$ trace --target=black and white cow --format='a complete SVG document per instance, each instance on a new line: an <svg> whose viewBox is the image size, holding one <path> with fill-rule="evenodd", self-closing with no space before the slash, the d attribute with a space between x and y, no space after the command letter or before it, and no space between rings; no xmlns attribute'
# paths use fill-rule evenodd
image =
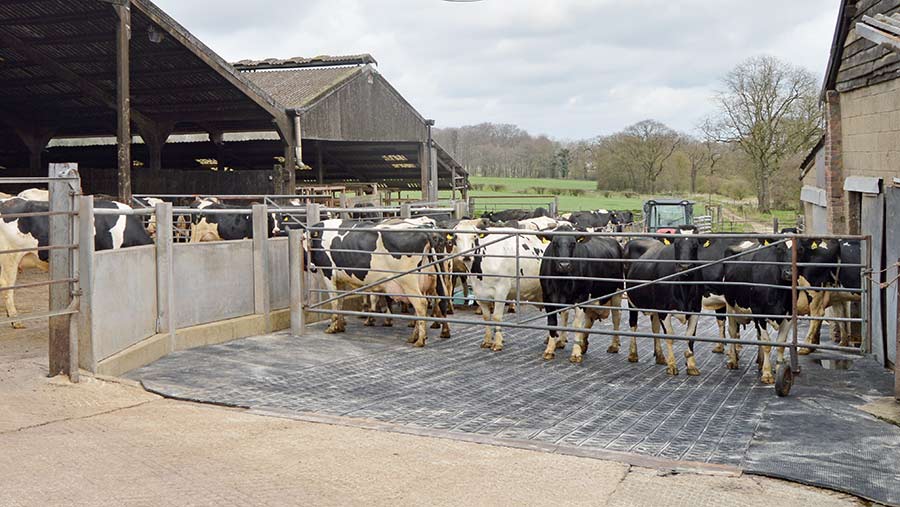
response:
<svg viewBox="0 0 900 507"><path fill-rule="evenodd" d="M570 306L596 298L603 298L591 305L621 307L621 293L609 297L623 288L622 248L616 240L610 238L562 235L555 235L546 249L540 267L542 293L549 328L557 326L557 312L559 305ZM603 310L575 307L575 327L590 329L595 321L612 316L614 330L619 331L621 311L617 310ZM574 363L581 363L588 348L588 333L576 333L570 361ZM551 329L543 357L547 361L554 358L556 349L564 348L566 344L565 334L559 341L557 332ZM619 347L619 337L615 334L608 352L617 354ZM575 232L574 228L562 225L553 232ZM560 312L563 316L563 327L567 327L567 312Z"/></svg>
<svg viewBox="0 0 900 507"><path fill-rule="evenodd" d="M630 266L627 277L628 295L629 302L633 307L654 310L645 312L650 314L652 332L658 335L661 327L663 334L674 334L671 318L673 313L686 312L701 312L702 286L692 282L701 280L697 269L662 283L639 287L643 283L683 272L695 266L700 243L694 228L682 228L681 234L664 239L661 243L652 246L639 258L640 262L634 263ZM667 339L666 361L668 374L677 376L678 370L673 349L673 340ZM685 355L688 375L700 375L694 356L693 341L689 341ZM687 336L695 336L699 315L689 315L687 319ZM631 310L629 316L629 321L632 331L637 331L638 311ZM658 339L654 339L654 349L657 363L661 363L662 351ZM637 359L636 339L632 337L629 360ZM677 281L691 282L681 284Z"/></svg>
<svg viewBox="0 0 900 507"><path fill-rule="evenodd" d="M252 214L237 211L233 213L197 214L192 216L190 242L230 241L253 238L253 223ZM230 205L221 203L213 199L205 199L194 202L190 207L201 210L247 210L247 205ZM285 218L278 213L267 213L267 233L269 237L281 236L285 235L281 228Z"/></svg>
<svg viewBox="0 0 900 507"><path fill-rule="evenodd" d="M861 243L857 240L842 240L805 241L807 255L810 263L829 263L838 265L832 268L820 267L817 274L809 274L810 267L804 269L801 284L817 287L841 287L857 290L862 286L861 271L859 267L847 267L843 265L859 265L861 261ZM820 318L825 317L827 308L831 308L835 317L842 318L850 317L850 304L861 300L860 294L855 292L819 291L806 291L809 300L808 311L809 315ZM842 346L848 346L850 342L850 324L845 321L832 321L832 333ZM815 344L819 344L822 320L812 320L805 342ZM809 353L813 350L802 347L799 352L802 356Z"/></svg>
<svg viewBox="0 0 900 507"><path fill-rule="evenodd" d="M507 210L487 212L482 214L482 217L493 222L501 223L513 220L523 220L533 218L533 212L523 209L509 209Z"/></svg>
<svg viewBox="0 0 900 507"><path fill-rule="evenodd" d="M392 298L397 301L411 303L418 317L427 317L428 301L425 296L432 290L441 298L446 295L442 277L428 274L426 270L414 271L425 264L439 260L435 246L441 242L437 234L431 231L431 227L406 223L401 220L381 224L364 221L326 220L309 228L311 253L311 269L321 274L324 286L335 297L338 291L371 286L366 292L381 292L406 295ZM418 320L409 342L418 347L424 347L427 339L427 327L424 321ZM344 332L346 324L344 316L334 313L326 333L330 334ZM331 303L333 310L340 312L344 298L338 298ZM395 278L398 272L411 272ZM439 304L445 304L447 300L441 299ZM327 229L343 229L338 231Z"/></svg>
<svg viewBox="0 0 900 507"><path fill-rule="evenodd" d="M20 217L10 216L25 213L49 213L49 204L45 201L36 201L19 198L13 198L0 202L0 251L17 250L27 250L23 252L0 254L0 287L13 287L16 283L19 267L25 263L46 271L48 268L49 252L44 250L40 251L26 251L49 245L49 216ZM152 244L152 240L138 217L132 216L95 215L94 230L95 250L105 250ZM14 302L14 290L3 291L8 316L12 318L19 315ZM94 208L127 210L132 208L124 204L112 201L95 201ZM22 323L14 322L13 328L23 328Z"/></svg>
<svg viewBox="0 0 900 507"><path fill-rule="evenodd" d="M611 216L610 212L606 210L599 210L595 211L576 211L567 216L564 215L562 218L572 223L575 227L584 229L599 230L605 228L610 224Z"/></svg>

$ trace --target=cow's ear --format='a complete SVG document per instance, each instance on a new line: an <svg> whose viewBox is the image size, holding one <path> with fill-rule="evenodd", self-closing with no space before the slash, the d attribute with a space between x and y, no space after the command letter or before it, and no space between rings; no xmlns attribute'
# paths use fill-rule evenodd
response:
<svg viewBox="0 0 900 507"><path fill-rule="evenodd" d="M707 239L703 245L704 248L706 248L710 247L711 243L711 241Z"/></svg>
<svg viewBox="0 0 900 507"><path fill-rule="evenodd" d="M455 235L451 233L447 233L446 236L446 240L451 242L455 240Z"/></svg>
<svg viewBox="0 0 900 507"><path fill-rule="evenodd" d="M666 246L671 245L671 241L667 238L662 238L662 241Z"/></svg>

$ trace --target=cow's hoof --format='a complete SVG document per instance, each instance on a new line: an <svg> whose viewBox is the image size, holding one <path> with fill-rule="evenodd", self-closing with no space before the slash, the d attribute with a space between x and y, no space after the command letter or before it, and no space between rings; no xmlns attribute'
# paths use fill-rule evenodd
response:
<svg viewBox="0 0 900 507"><path fill-rule="evenodd" d="M666 365L668 364L665 358L661 355L657 355L655 361L656 364L659 365Z"/></svg>
<svg viewBox="0 0 900 507"><path fill-rule="evenodd" d="M492 348L492 343L490 342L482 342L481 344L481 348L484 349L488 349Z"/></svg>
<svg viewBox="0 0 900 507"><path fill-rule="evenodd" d="M628 362L633 363L637 363L639 360L638 354L636 353L630 353L628 357Z"/></svg>
<svg viewBox="0 0 900 507"><path fill-rule="evenodd" d="M417 348L422 348L426 345L424 340L418 340L412 345Z"/></svg>
<svg viewBox="0 0 900 507"><path fill-rule="evenodd" d="M581 355L574 355L570 356L570 362L574 364L579 364L583 363L583 356Z"/></svg>
<svg viewBox="0 0 900 507"><path fill-rule="evenodd" d="M774 376L770 373L766 373L761 376L761 383L767 385L771 385L775 383L775 381Z"/></svg>
<svg viewBox="0 0 900 507"><path fill-rule="evenodd" d="M607 350L607 353L614 354L618 353L619 351L619 346L615 345L610 345Z"/></svg>
<svg viewBox="0 0 900 507"><path fill-rule="evenodd" d="M812 353L813 351L812 349L808 348L799 348L798 350L798 354L801 355L808 355Z"/></svg>
<svg viewBox="0 0 900 507"><path fill-rule="evenodd" d="M441 326L442 325L438 322L433 322L430 327L432 329L439 329Z"/></svg>
<svg viewBox="0 0 900 507"><path fill-rule="evenodd" d="M739 368L739 363L730 359L726 362L726 368L731 370L735 370Z"/></svg>
<svg viewBox="0 0 900 507"><path fill-rule="evenodd" d="M19 322L12 322L11 325L13 329L25 329L26 327L23 323Z"/></svg>
<svg viewBox="0 0 900 507"><path fill-rule="evenodd" d="M687 375L692 376L699 376L700 374L700 370L695 367L687 367Z"/></svg>
<svg viewBox="0 0 900 507"><path fill-rule="evenodd" d="M447 339L451 337L451 334L449 330L442 330L441 335L440 333L440 338L445 339Z"/></svg>
<svg viewBox="0 0 900 507"><path fill-rule="evenodd" d="M555 358L555 352L544 352L542 356L544 360L548 361L556 359Z"/></svg>
<svg viewBox="0 0 900 507"><path fill-rule="evenodd" d="M414 333L411 337L407 339L407 343L412 344L417 342L418 340L418 334L416 333Z"/></svg>
<svg viewBox="0 0 900 507"><path fill-rule="evenodd" d="M555 348L558 349L565 349L567 342L566 340L557 340Z"/></svg>
<svg viewBox="0 0 900 507"><path fill-rule="evenodd" d="M333 325L328 327L325 331L326 334L335 334L340 333L344 331L340 326L333 326Z"/></svg>
<svg viewBox="0 0 900 507"><path fill-rule="evenodd" d="M718 343L713 347L712 352L712 353L723 354L725 349L724 344Z"/></svg>
<svg viewBox="0 0 900 507"><path fill-rule="evenodd" d="M372 319L367 319L364 323L363 325L366 327L370 327L374 326L374 320Z"/></svg>
<svg viewBox="0 0 900 507"><path fill-rule="evenodd" d="M674 364L668 364L667 367L667 373L668 375L677 376L679 373L677 366Z"/></svg>
<svg viewBox="0 0 900 507"><path fill-rule="evenodd" d="M492 351L494 352L498 352L503 350L503 345L501 344L494 344L491 348Z"/></svg>

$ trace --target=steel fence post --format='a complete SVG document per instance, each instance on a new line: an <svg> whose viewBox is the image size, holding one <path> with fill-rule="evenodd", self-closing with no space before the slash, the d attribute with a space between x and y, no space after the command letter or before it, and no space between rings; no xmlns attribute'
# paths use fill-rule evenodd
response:
<svg viewBox="0 0 900 507"><path fill-rule="evenodd" d="M265 332L271 332L268 256L268 215L266 205L258 204L252 206L253 246L254 296L254 313L263 316Z"/></svg>
<svg viewBox="0 0 900 507"><path fill-rule="evenodd" d="M70 315L62 315L49 318L49 375L70 374ZM75 164L49 164L49 212L73 212L73 198L69 184L63 178L70 176L71 170L76 168ZM73 240L72 221L70 215L61 214L49 216L49 246L56 247L71 244ZM59 249L49 251L50 280L54 281L67 279L72 277L71 251ZM69 307L73 287L67 283L55 283L49 286L49 311L63 311Z"/></svg>
<svg viewBox="0 0 900 507"><path fill-rule="evenodd" d="M800 373L800 369L798 359L798 351L797 347L798 341L798 281L799 277L798 262L798 240L795 238L791 243L791 256L792 286L791 290L792 294L792 346L790 349L790 367L794 374Z"/></svg>
<svg viewBox="0 0 900 507"><path fill-rule="evenodd" d="M516 241L516 248L515 246L516 256L515 260L516 262L516 304L515 302L516 310L516 319L517 323L521 323L521 316L520 311L521 305L518 303L521 301L520 284L522 273L520 265L520 236L517 231L515 235Z"/></svg>
<svg viewBox="0 0 900 507"><path fill-rule="evenodd" d="M79 197L78 238L78 278L80 296L78 321L79 325L78 333L79 339L78 347L79 365L92 372L97 372L97 359L93 351L92 318L94 250L94 211L93 207L94 197L89 195Z"/></svg>
<svg viewBox="0 0 900 507"><path fill-rule="evenodd" d="M289 232L289 259L290 281L290 300L291 330L292 336L304 336L306 324L304 302L306 298L305 289L304 257L305 253L303 246L304 231L292 228Z"/></svg>
<svg viewBox="0 0 900 507"><path fill-rule="evenodd" d="M320 204L311 202L307 203L306 224L308 226L312 226L320 222L321 222L321 217Z"/></svg>
<svg viewBox="0 0 900 507"><path fill-rule="evenodd" d="M402 203L400 206L400 218L403 219L410 219L411 217L411 205L408 203Z"/></svg>
<svg viewBox="0 0 900 507"><path fill-rule="evenodd" d="M168 348L169 352L175 351L176 347L175 341L176 335L174 312L174 267L173 208L172 203L166 202L155 205L156 231L157 296L157 333L170 335Z"/></svg>

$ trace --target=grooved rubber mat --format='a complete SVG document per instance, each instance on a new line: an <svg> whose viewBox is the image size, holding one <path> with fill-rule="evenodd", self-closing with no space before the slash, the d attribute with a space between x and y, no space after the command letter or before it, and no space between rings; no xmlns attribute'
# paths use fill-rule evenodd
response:
<svg viewBox="0 0 900 507"><path fill-rule="evenodd" d="M754 348L745 346L739 371L724 368L725 356L711 353L712 344L696 344L699 377L686 376L683 355L686 344L676 342L680 376L667 376L665 367L654 364L651 340L639 339L640 363L627 363L628 338L618 355L606 353L609 337L595 334L582 366L568 363L570 347L551 362L543 361L544 331L507 329L504 351L496 353L481 349L482 327L454 325L454 337L442 341L432 329L426 349L414 349L404 343L411 330L398 320L394 328L363 327L360 320L348 317L347 334L325 335L321 326L312 326L302 339L279 333L174 353L127 376L142 381L147 389L170 397L242 407L377 420L395 425L615 451L679 460L739 466L749 471L842 490L888 503L900 490L897 440L900 430L853 409L867 396L886 396L893 378L869 360L858 360L851 371L826 370L804 357L804 374L796 378L790 398L777 399L772 388L758 383ZM718 331L713 318L702 318L698 335L715 336ZM475 317L469 312L457 312L456 318ZM743 337L752 338L753 332L745 329ZM611 329L609 322L594 326Z"/></svg>

